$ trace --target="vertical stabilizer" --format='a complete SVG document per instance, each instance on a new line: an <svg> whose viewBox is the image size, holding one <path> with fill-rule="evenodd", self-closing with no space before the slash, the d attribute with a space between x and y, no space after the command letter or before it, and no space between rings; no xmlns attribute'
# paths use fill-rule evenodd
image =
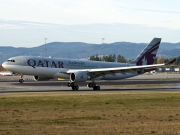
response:
<svg viewBox="0 0 180 135"><path fill-rule="evenodd" d="M161 38L154 38L149 44L137 57L137 58L133 60L130 64L135 64L139 66L140 65L149 65L153 64L158 50L161 40Z"/></svg>

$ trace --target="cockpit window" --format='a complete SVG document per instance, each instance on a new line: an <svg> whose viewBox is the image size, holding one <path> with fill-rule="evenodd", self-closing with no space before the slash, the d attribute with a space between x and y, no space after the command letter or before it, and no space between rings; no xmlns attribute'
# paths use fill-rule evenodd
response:
<svg viewBox="0 0 180 135"><path fill-rule="evenodd" d="M6 60L9 62L15 62L15 60Z"/></svg>

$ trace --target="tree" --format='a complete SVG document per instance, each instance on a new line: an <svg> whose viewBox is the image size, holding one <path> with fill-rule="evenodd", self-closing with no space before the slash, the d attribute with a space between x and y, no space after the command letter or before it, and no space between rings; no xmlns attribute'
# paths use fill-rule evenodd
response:
<svg viewBox="0 0 180 135"><path fill-rule="evenodd" d="M117 60L117 62L126 63L127 61L123 56L119 55L118 55L117 59L115 54L111 55L113 54L111 54L109 55L104 55L102 58L103 61L110 62L116 62L116 58ZM97 61L101 61L101 57L98 57L97 53L96 56L91 56L90 59L91 60Z"/></svg>
<svg viewBox="0 0 180 135"><path fill-rule="evenodd" d="M90 60L95 61L100 61L100 59L98 55L96 53L96 56L90 56Z"/></svg>
<svg viewBox="0 0 180 135"><path fill-rule="evenodd" d="M159 64L164 63L164 59L162 58L157 58L157 64Z"/></svg>
<svg viewBox="0 0 180 135"><path fill-rule="evenodd" d="M177 56L175 63L173 64L177 65L180 65L180 55L178 58Z"/></svg>
<svg viewBox="0 0 180 135"><path fill-rule="evenodd" d="M119 55L118 54L117 61L117 62L122 63L126 63L127 61L123 56Z"/></svg>
<svg viewBox="0 0 180 135"><path fill-rule="evenodd" d="M116 55L114 53L113 58L113 62L116 62Z"/></svg>

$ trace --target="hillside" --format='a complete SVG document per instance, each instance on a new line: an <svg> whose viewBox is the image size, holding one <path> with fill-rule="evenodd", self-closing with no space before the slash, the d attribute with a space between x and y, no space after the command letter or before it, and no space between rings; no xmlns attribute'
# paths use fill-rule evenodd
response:
<svg viewBox="0 0 180 135"><path fill-rule="evenodd" d="M46 44L47 54L46 56L65 58L81 59L84 58L86 59L93 55L97 54L102 55L102 44L90 44L78 42L54 42ZM132 59L136 57L142 50L147 44L143 43L138 43L140 44L135 43L123 42L115 42L117 43L105 44L103 46L104 50L104 54L114 54L118 55L119 54L123 56L127 59ZM24 55L29 56L43 56L44 54L43 50L44 50L45 45L41 45L41 46L29 48L23 48L21 47L17 48L9 46L10 47L0 46L0 52L2 55L2 62L13 56L20 56ZM158 52L158 56L167 58L180 56L180 43L161 43L160 48Z"/></svg>

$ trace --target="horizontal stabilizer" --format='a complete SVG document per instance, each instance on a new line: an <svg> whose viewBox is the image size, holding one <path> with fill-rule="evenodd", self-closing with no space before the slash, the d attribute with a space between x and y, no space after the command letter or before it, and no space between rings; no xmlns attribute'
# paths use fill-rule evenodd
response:
<svg viewBox="0 0 180 135"><path fill-rule="evenodd" d="M173 59L167 63L165 63L165 65L169 65L174 63L176 60L176 58Z"/></svg>

